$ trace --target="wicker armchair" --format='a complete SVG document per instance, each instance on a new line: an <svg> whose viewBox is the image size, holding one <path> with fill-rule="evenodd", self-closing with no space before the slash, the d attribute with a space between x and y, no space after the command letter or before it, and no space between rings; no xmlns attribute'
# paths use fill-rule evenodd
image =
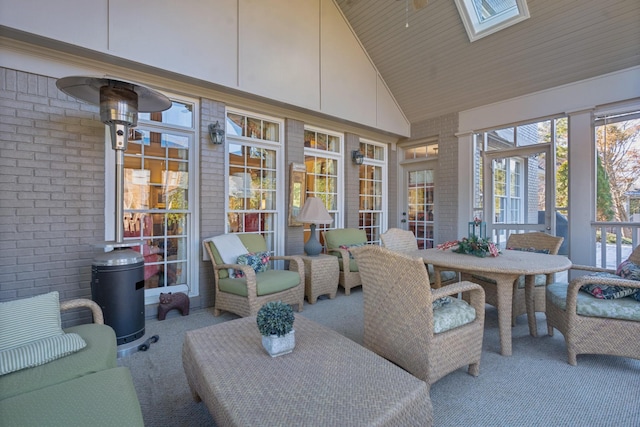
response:
<svg viewBox="0 0 640 427"><path fill-rule="evenodd" d="M322 234L324 243L326 247L327 254L339 257L339 285L343 287L346 295L350 295L350 289L361 285L358 263L350 256L350 247L365 245L367 244L367 237L364 230L352 228L326 230Z"/></svg>
<svg viewBox="0 0 640 427"><path fill-rule="evenodd" d="M564 238L553 236L543 232L530 232L528 233L510 234L507 240L506 249L513 249L543 251L548 252L548 254L557 255ZM526 313L525 277L521 277L514 282L512 309L512 325L515 326L516 318L521 315ZM545 313L545 286L551 284L554 278L554 274L548 274L535 276L534 299L534 311ZM468 280L481 285L485 291L487 304L497 307L497 291L495 281L476 275L462 274L463 280Z"/></svg>
<svg viewBox="0 0 640 427"><path fill-rule="evenodd" d="M231 312L243 317L256 315L261 306L270 301L282 301L296 307L298 312L303 311L305 282L303 259L297 256L270 256L271 261L284 260L289 262L289 270L276 270L272 268L267 271L256 273L250 265L230 264L225 264L212 238L203 239L203 245L212 263L214 274L214 316L219 316L222 310ZM267 251L265 240L261 234L239 234L238 236L247 249L247 254ZM239 278L229 277L228 269L242 270L245 277Z"/></svg>
<svg viewBox="0 0 640 427"><path fill-rule="evenodd" d="M382 246L394 251L403 252L417 251L419 248L414 233L410 231L397 228L391 228L381 234L381 238ZM449 271L440 271L441 286L457 282L459 280L457 272ZM435 285L435 275L434 268L431 264L427 264L428 271L431 283L431 287Z"/></svg>
<svg viewBox="0 0 640 427"><path fill-rule="evenodd" d="M569 365L576 366L578 354L603 354L640 359L640 300L636 299L637 295L614 299L599 299L585 292L580 292L580 288L586 284L597 284L619 286L631 288L640 288L640 281L623 279L614 275L616 271L587 266L573 265L571 270L612 273L612 276L598 277L586 275L575 278L568 283L554 283L547 287L547 295L546 316L549 335L553 335L553 328L558 329L564 336L567 348ZM638 246L628 259L636 265L640 265L640 246Z"/></svg>
<svg viewBox="0 0 640 427"><path fill-rule="evenodd" d="M469 282L461 282L431 290L427 271L421 258L415 258L375 245L369 245L351 250L359 265L363 288L364 310L364 330L363 343L367 348L398 365L420 379L431 384L451 372L467 365L469 374L478 376L481 355L484 323L484 292L480 286ZM470 293L471 305L454 297L451 302L439 308L434 308L433 302L445 296L454 296L462 292ZM442 325L455 319L459 321L455 324Z"/></svg>

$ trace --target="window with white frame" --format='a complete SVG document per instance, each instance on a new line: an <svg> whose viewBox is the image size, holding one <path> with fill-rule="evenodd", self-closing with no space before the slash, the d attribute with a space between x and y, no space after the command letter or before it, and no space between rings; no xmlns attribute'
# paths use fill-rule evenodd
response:
<svg viewBox="0 0 640 427"><path fill-rule="evenodd" d="M306 196L318 198L322 200L327 210L334 220L330 225L318 225L318 231L339 228L343 225L343 217L341 212L343 188L342 179L342 167L343 135L338 133L309 126L305 126L304 135L304 159L306 171ZM310 232L309 225L305 223L305 242Z"/></svg>
<svg viewBox="0 0 640 427"><path fill-rule="evenodd" d="M196 100L174 98L169 109L162 112L139 114L137 128L131 129L127 149L124 154L124 186L123 203L124 241L132 241L132 249L140 252L144 258L145 303L156 302L160 292L187 292L191 295L197 295L197 260L193 260L193 237L196 233L194 216L197 211L195 200L197 153L194 149L197 125L196 121L198 104Z"/></svg>
<svg viewBox="0 0 640 427"><path fill-rule="evenodd" d="M522 211L523 207L522 192L522 162L516 159L509 158L494 160L494 178L493 182L494 188L494 223L518 223L522 221Z"/></svg>
<svg viewBox="0 0 640 427"><path fill-rule="evenodd" d="M359 228L366 231L368 243L378 244L380 241L380 235L383 231L383 224L385 224L385 220L387 197L386 187L387 179L387 146L376 142L360 140L360 152L364 154L364 162L359 167Z"/></svg>
<svg viewBox="0 0 640 427"><path fill-rule="evenodd" d="M227 171L226 204L226 229L228 233L259 233L265 238L267 249L273 253L280 253L283 247L282 236L278 236L278 230L284 227L282 216L277 213L284 208L284 189L282 172L283 168L282 151L282 134L283 120L275 118L231 109L226 114Z"/></svg>

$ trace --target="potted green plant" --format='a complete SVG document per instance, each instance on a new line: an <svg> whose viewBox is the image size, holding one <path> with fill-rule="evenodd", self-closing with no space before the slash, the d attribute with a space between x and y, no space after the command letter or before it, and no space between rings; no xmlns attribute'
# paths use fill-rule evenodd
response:
<svg viewBox="0 0 640 427"><path fill-rule="evenodd" d="M281 301L274 301L264 304L258 311L256 320L259 331L262 336L262 344L266 351L273 357L278 356L292 352L295 345L295 332L293 328L294 318L293 310L291 306Z"/></svg>

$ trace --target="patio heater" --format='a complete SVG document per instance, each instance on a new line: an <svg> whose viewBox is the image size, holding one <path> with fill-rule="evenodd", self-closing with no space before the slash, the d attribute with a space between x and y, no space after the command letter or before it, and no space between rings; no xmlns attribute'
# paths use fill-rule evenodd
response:
<svg viewBox="0 0 640 427"><path fill-rule="evenodd" d="M145 340L144 275L144 259L142 254L129 248L143 243L139 241L124 241L123 205L124 191L124 153L128 146L129 129L137 125L138 112L155 112L167 110L171 105L171 101L160 93L138 84L109 78L78 76L71 76L58 79L55 85L64 93L87 103L100 106L100 120L110 128L112 147L115 152L116 162L115 241L101 243L101 247L110 247L114 250L100 254L93 260L91 289L93 300L101 306L106 324L112 327L116 334L119 357L141 350L147 350L151 342L156 342L159 338L155 336Z"/></svg>

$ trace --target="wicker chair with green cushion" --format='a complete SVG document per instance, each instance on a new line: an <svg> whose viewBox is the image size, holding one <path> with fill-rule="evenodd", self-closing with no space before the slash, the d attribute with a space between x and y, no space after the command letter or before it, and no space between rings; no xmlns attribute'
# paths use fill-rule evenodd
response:
<svg viewBox="0 0 640 427"><path fill-rule="evenodd" d="M382 246L394 251L401 252L409 252L419 250L416 238L413 232L409 230L405 230L398 228L391 228L381 234L381 238ZM458 281L458 273L451 271L440 271L441 286L447 285ZM433 265L427 264L428 271L432 288L435 284L435 274Z"/></svg>
<svg viewBox="0 0 640 427"><path fill-rule="evenodd" d="M640 246L637 246L628 259L621 264L616 271L589 266L573 265L572 270L586 271L591 273L575 278L568 283L554 283L546 287L547 295L546 316L549 335L553 335L553 328L558 329L563 335L566 343L569 364L575 366L578 354L603 354L640 359L640 293Z"/></svg>
<svg viewBox="0 0 640 427"><path fill-rule="evenodd" d="M304 266L302 259L297 256L273 256L268 253L266 243L263 236L259 234L234 234L239 240L243 249L234 256L235 260L224 262L222 254L226 249L219 249L215 242L218 236L209 238L203 240L203 245L213 266L214 278L214 315L219 316L223 310L231 312L243 317L256 315L261 306L270 301L282 301L296 307L299 312L303 311L305 285ZM288 262L288 269L274 269L272 261L281 260ZM256 257L266 262L263 264L258 261L259 268L254 262Z"/></svg>
<svg viewBox="0 0 640 427"><path fill-rule="evenodd" d="M546 254L557 255L564 238L550 235L543 232L530 232L526 233L514 233L510 234L507 240L506 249L521 250L548 253ZM516 318L521 315L526 313L525 282L524 276L520 276L514 283L512 310L512 325L515 326ZM534 302L535 312L545 312L545 287L553 282L554 274L535 275ZM497 306L497 293L495 281L478 275L470 275L462 274L463 280L468 280L480 284L485 290L487 304Z"/></svg>
<svg viewBox="0 0 640 427"><path fill-rule="evenodd" d="M323 240L328 254L333 255L338 257L340 273L339 276L339 285L343 287L345 291L345 295L349 295L351 288L356 287L361 285L360 275L357 263L350 252L351 248L363 246L367 244L367 237L364 230L351 228L328 230L323 232ZM348 260L345 267L345 260Z"/></svg>
<svg viewBox="0 0 640 427"><path fill-rule="evenodd" d="M479 285L469 282L459 282L432 290L423 259L392 251L375 244L352 250L359 264L363 290L364 324L363 344L371 350L401 367L428 384L432 384L449 373L468 365L468 374L478 376L482 349L485 311L484 306L484 291ZM456 297L460 293L470 294L470 303ZM448 303L435 304L444 297Z"/></svg>

